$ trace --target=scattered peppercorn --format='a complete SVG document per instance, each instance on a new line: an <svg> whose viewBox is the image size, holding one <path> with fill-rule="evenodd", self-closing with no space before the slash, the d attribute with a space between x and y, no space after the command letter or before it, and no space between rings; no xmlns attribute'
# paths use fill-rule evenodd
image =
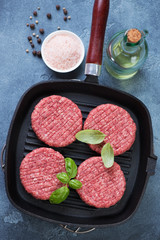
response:
<svg viewBox="0 0 160 240"><path fill-rule="evenodd" d="M37 16L37 11L34 11L33 14L35 16Z"/></svg>
<svg viewBox="0 0 160 240"><path fill-rule="evenodd" d="M60 10L60 5L56 5L56 9L59 10Z"/></svg>
<svg viewBox="0 0 160 240"><path fill-rule="evenodd" d="M37 54L38 57L41 58L41 51L38 51Z"/></svg>
<svg viewBox="0 0 160 240"><path fill-rule="evenodd" d="M28 36L28 39L29 41L33 39L32 38L31 36Z"/></svg>
<svg viewBox="0 0 160 240"><path fill-rule="evenodd" d="M33 50L32 53L35 57L37 55L40 59L41 57L41 51L39 51ZM37 36L35 32L31 34L35 37L35 35L37 39L37 43L39 44L41 43L41 39L40 39L38 34ZM28 36L28 39L30 43L32 48L36 47L35 46L32 42L32 37L30 36ZM29 25L31 29L35 29L35 24L31 23L33 24L26 23L27 28ZM66 21L71 19L71 16L65 16L63 17L64 21ZM64 15L67 15L68 13L68 12L65 7L63 7L63 11ZM51 13L47 13L46 15L48 19L51 19L52 17ZM44 29L42 28L40 29L39 30L40 34L44 34ZM34 11L33 14L33 16L37 16L38 15L37 11ZM56 9L59 10L60 10L61 6L60 8L60 5L56 5ZM26 53L29 53L29 51L30 50L26 49ZM59 25L57 28L59 30L61 29ZM38 20L36 20L35 23L38 24ZM31 16L28 18L32 19L33 17ZM40 7L37 7L38 10L40 10Z"/></svg>
<svg viewBox="0 0 160 240"><path fill-rule="evenodd" d="M37 55L37 51L33 50L32 53L35 57Z"/></svg>
<svg viewBox="0 0 160 240"><path fill-rule="evenodd" d="M40 30L39 28L39 32L42 34L44 34L44 29L42 27Z"/></svg>
<svg viewBox="0 0 160 240"><path fill-rule="evenodd" d="M63 12L66 16L68 13L68 12L64 7Z"/></svg>
<svg viewBox="0 0 160 240"><path fill-rule="evenodd" d="M65 15L64 20L65 21L67 21L67 17Z"/></svg>
<svg viewBox="0 0 160 240"><path fill-rule="evenodd" d="M41 43L41 39L39 38L38 37L37 42L40 44Z"/></svg>
<svg viewBox="0 0 160 240"><path fill-rule="evenodd" d="M30 28L32 29L35 29L35 24L30 24Z"/></svg>
<svg viewBox="0 0 160 240"><path fill-rule="evenodd" d="M47 16L48 19L52 19L50 18L52 17L50 13L48 13Z"/></svg>

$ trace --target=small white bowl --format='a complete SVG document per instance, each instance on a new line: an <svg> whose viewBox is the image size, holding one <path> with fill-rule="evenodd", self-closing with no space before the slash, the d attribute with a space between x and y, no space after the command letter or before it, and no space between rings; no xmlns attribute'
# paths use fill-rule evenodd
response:
<svg viewBox="0 0 160 240"><path fill-rule="evenodd" d="M77 35L70 31L62 30L57 31L53 32L47 36L44 40L42 44L41 51L42 58L44 62L48 67L54 71L61 73L65 73L70 72L74 70L79 67L79 66L82 62L84 58L85 53L85 49L82 41ZM69 60L69 57L73 58L73 52L69 53L68 50L70 47L71 51L73 51L75 50L75 46L77 51L77 56L81 55L79 56L81 57L76 57L80 59L77 59L75 64L68 68L63 69L63 68L52 66L55 65L51 63L50 60L56 62L54 61L59 61L59 65L62 64L62 66L64 61L66 65L67 59L68 58ZM62 41L56 42L54 46L51 42L52 41L53 43L55 36L60 36L61 34L62 39L63 37ZM64 39L66 35L68 39L70 38L72 42L72 44L69 44L69 40L64 41ZM62 57L62 61L60 61L61 55ZM65 43L67 47L65 48L64 49ZM70 66L70 61L68 60L69 61L68 63ZM50 54L54 54L52 59L52 55ZM74 50L72 48L74 45ZM52 50L49 50L49 46L50 48ZM47 47L47 43L48 45L48 50ZM50 46L49 44L50 41ZM63 42L63 46L62 44Z"/></svg>

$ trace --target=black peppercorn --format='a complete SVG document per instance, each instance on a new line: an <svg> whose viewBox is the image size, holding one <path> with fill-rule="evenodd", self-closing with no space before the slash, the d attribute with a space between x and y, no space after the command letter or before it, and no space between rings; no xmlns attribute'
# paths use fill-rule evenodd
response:
<svg viewBox="0 0 160 240"><path fill-rule="evenodd" d="M39 32L42 34L44 34L44 29L42 27L40 30L39 28Z"/></svg>
<svg viewBox="0 0 160 240"><path fill-rule="evenodd" d="M37 55L37 51L33 50L32 53L35 57Z"/></svg>
<svg viewBox="0 0 160 240"><path fill-rule="evenodd" d="M41 39L39 38L38 37L37 42L40 44L41 43Z"/></svg>
<svg viewBox="0 0 160 240"><path fill-rule="evenodd" d="M33 14L35 16L37 16L37 11L34 11Z"/></svg>
<svg viewBox="0 0 160 240"><path fill-rule="evenodd" d="M38 51L37 54L38 57L41 58L41 51Z"/></svg>
<svg viewBox="0 0 160 240"><path fill-rule="evenodd" d="M66 16L68 13L69 12L65 9L63 9L63 12Z"/></svg>
<svg viewBox="0 0 160 240"><path fill-rule="evenodd" d="M67 17L65 15L64 20L65 21L67 21Z"/></svg>
<svg viewBox="0 0 160 240"><path fill-rule="evenodd" d="M60 5L56 5L56 9L59 10L60 10Z"/></svg>
<svg viewBox="0 0 160 240"><path fill-rule="evenodd" d="M49 19L51 19L51 14L49 12L47 15L48 20Z"/></svg>
<svg viewBox="0 0 160 240"><path fill-rule="evenodd" d="M32 29L35 29L35 24L30 24L30 28Z"/></svg>
<svg viewBox="0 0 160 240"><path fill-rule="evenodd" d="M32 42L31 46L33 49L35 47L33 43Z"/></svg>
<svg viewBox="0 0 160 240"><path fill-rule="evenodd" d="M33 39L32 38L31 36L28 36L28 39L29 41Z"/></svg>

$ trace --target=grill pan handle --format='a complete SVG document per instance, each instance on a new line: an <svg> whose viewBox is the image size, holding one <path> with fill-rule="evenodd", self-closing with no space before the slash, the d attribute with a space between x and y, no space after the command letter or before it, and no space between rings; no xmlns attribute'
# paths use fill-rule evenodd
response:
<svg viewBox="0 0 160 240"><path fill-rule="evenodd" d="M93 10L92 19L91 32L89 46L86 59L85 72L86 75L100 76L100 72L102 61L103 48L104 38L106 26L109 10L109 0L95 0Z"/></svg>
<svg viewBox="0 0 160 240"><path fill-rule="evenodd" d="M153 153L150 157L148 157L147 167L146 172L151 176L155 174L155 169L156 165L157 155L156 157Z"/></svg>
<svg viewBox="0 0 160 240"><path fill-rule="evenodd" d="M1 154L1 167L4 173L5 165L3 162L3 158L6 147L6 144L5 144L2 149Z"/></svg>

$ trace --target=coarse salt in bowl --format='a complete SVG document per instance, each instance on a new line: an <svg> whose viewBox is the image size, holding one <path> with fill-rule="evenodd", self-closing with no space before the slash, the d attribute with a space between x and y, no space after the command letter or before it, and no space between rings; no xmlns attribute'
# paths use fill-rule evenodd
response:
<svg viewBox="0 0 160 240"><path fill-rule="evenodd" d="M53 32L47 36L44 40L42 44L41 50L42 58L45 63L48 67L54 71L62 73L66 73L75 70L82 62L84 58L85 52L84 46L82 41L81 40L77 35L70 31L62 30L58 31Z"/></svg>

